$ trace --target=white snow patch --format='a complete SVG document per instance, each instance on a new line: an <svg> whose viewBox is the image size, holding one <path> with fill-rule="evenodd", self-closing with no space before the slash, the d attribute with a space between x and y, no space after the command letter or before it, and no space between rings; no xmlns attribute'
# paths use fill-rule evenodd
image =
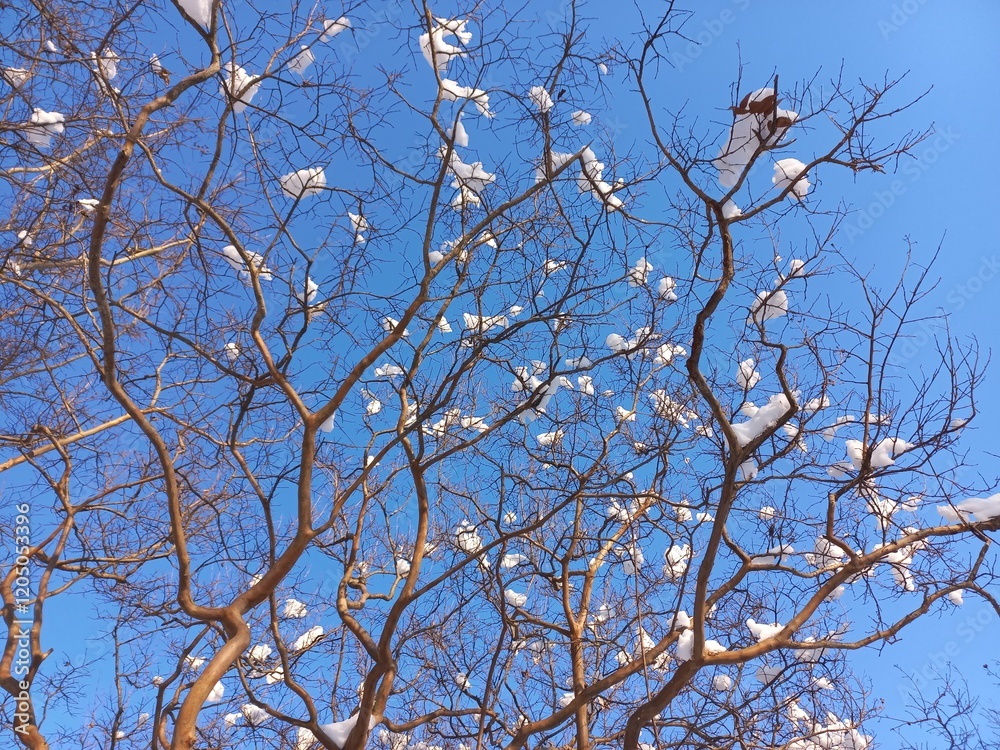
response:
<svg viewBox="0 0 1000 750"><path fill-rule="evenodd" d="M444 73L452 59L466 55L462 48L448 41L446 37L455 37L457 41L464 45L468 45L472 40L472 33L467 30L467 20L461 19L452 19L436 18L432 21L430 31L419 35L418 44L425 59L431 67L439 73Z"/></svg>
<svg viewBox="0 0 1000 750"><path fill-rule="evenodd" d="M245 69L238 65L234 60L227 65L222 66L226 81L220 87L221 92L231 100L233 111L238 114L243 112L252 101L259 89L260 79L254 77L247 73Z"/></svg>
<svg viewBox="0 0 1000 750"><path fill-rule="evenodd" d="M549 112L554 105L553 101L548 91L542 86L533 86L529 92L529 98L533 104L541 114L545 114Z"/></svg>
<svg viewBox="0 0 1000 750"><path fill-rule="evenodd" d="M326 43L342 32L352 27L352 22L346 16L342 16L335 20L323 20L323 32L319 40Z"/></svg>
<svg viewBox="0 0 1000 750"><path fill-rule="evenodd" d="M798 159L788 158L776 162L774 166L774 174L772 178L772 182L778 190L783 191L791 185L790 196L794 196L802 200L808 192L810 187L809 179L805 176L806 165Z"/></svg>
<svg viewBox="0 0 1000 750"><path fill-rule="evenodd" d="M65 129L65 117L59 112L48 112L39 108L34 108L29 120L29 127L24 127L23 132L30 143L37 146L50 147L52 136L62 134Z"/></svg>
<svg viewBox="0 0 1000 750"><path fill-rule="evenodd" d="M178 0L178 3L184 12L196 23L206 28L210 26L212 13L212 0Z"/></svg>
<svg viewBox="0 0 1000 750"><path fill-rule="evenodd" d="M987 521L1000 516L1000 493L984 498L970 498L957 503L952 506L938 506L937 510L940 516L949 522L968 521L974 516L976 521L980 522Z"/></svg>
<svg viewBox="0 0 1000 750"><path fill-rule="evenodd" d="M750 314L747 322L762 324L766 321L779 318L787 315L789 301L785 290L759 291L757 297L750 307Z"/></svg>
<svg viewBox="0 0 1000 750"><path fill-rule="evenodd" d="M463 99L471 101L476 107L480 115L490 118L494 115L489 108L489 94L484 90L471 87L462 86L452 79L441 79L440 84L441 98L450 101L456 101Z"/></svg>
<svg viewBox="0 0 1000 750"><path fill-rule="evenodd" d="M293 198L299 198L317 195L321 194L327 183L323 167L313 167L299 170L282 176L279 180L282 189L286 196Z"/></svg>

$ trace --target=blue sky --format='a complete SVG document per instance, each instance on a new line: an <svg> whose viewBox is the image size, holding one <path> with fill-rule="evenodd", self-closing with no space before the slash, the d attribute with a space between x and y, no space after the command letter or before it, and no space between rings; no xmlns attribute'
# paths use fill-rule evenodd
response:
<svg viewBox="0 0 1000 750"><path fill-rule="evenodd" d="M683 105L704 124L727 121L731 85L743 64L744 92L767 83L776 70L788 84L817 77L823 82L841 73L847 86L860 80L875 83L907 74L896 95L900 105L930 89L928 95L880 134L887 139L934 125L937 134L916 150L917 160L904 163L898 175L832 176L822 184L823 199L840 199L856 209L846 224L861 231L847 231L838 245L870 273L869 282L891 284L902 266L908 238L914 243L916 262L927 263L940 243L942 252L932 275L941 277L938 289L926 299L924 313L949 313L952 333L961 337L976 336L984 353L1000 344L1000 332L992 322L1000 289L1000 251L985 221L995 213L989 179L1000 171L1000 158L994 145L996 117L1000 116L996 83L1000 78L1000 48L993 39L1000 22L1000 4L985 1L953 3L936 0L897 2L847 0L835 4L780 0L712 0L693 3L697 9L684 31L696 41L671 47L675 68L662 68L655 96L669 109ZM901 711L896 664L912 674L950 659L982 690L982 663L1000 656L1000 647L984 626L986 608L969 596L967 605L944 616L930 616L906 631L900 644L856 655L855 665L872 678L875 697L884 697L890 711ZM988 479L999 474L1000 461L987 455L1000 437L1000 402L990 385L1000 382L997 372L980 393L980 416L965 442ZM594 19L590 34L625 37L633 12L605 8L595 1L586 13ZM622 109L620 148L647 138L645 126L634 109ZM384 39L357 57L359 68L386 51ZM912 358L916 367L929 352L925 347ZM420 56L411 44L403 54ZM331 18L339 9L328 7Z"/></svg>

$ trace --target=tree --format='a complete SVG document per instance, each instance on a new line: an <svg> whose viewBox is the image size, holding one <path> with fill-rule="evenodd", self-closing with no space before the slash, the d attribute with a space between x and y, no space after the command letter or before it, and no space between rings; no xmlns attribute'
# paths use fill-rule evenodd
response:
<svg viewBox="0 0 1000 750"><path fill-rule="evenodd" d="M996 746L1000 728L996 708L985 707L970 688L966 679L950 667L942 669L927 685L914 684L913 699L900 725L920 727L919 739L905 741L900 745L907 750L924 750L946 743L950 746L985 749ZM992 685L996 685L995 672L989 671ZM985 663L984 668L990 671L990 665Z"/></svg>
<svg viewBox="0 0 1000 750"><path fill-rule="evenodd" d="M548 31L528 31L503 4L475 4L444 17L433 6L360 5L326 17L315 7L179 0L174 3L24 3L3 9L3 230L2 303L4 532L24 555L3 576L5 732L27 747L314 748L867 748L871 705L845 654L893 639L914 619L975 593L996 607L990 535L1000 527L1000 502L964 479L959 434L976 412L975 389L983 374L975 349L942 337L933 369L917 373L896 358L931 281L917 261L884 290L835 241L845 212L819 181L843 169L870 180L908 155L930 131L890 138L887 121L907 110L890 79L874 86L738 80L719 122L689 121L657 96L656 77L687 16L668 2L635 43L601 48L575 2L547 13ZM49 630L72 592L83 594L109 647L81 663L53 663ZM645 118L645 136L627 148L614 131L614 110L628 106ZM87 690L103 691L92 715L81 721ZM786 226L796 259L782 261Z"/></svg>

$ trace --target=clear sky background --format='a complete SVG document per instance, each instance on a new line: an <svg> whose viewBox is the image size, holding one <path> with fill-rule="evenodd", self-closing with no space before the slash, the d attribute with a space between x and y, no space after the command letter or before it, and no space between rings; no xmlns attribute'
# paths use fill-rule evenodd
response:
<svg viewBox="0 0 1000 750"><path fill-rule="evenodd" d="M862 268L870 268L870 282L892 285L903 265L909 236L918 263L928 262L940 243L942 252L932 274L941 281L925 303L925 313L949 313L951 330L957 337L976 337L984 353L1000 348L1000 252L992 223L997 215L992 180L1000 171L996 126L1000 114L1000 47L994 38L1000 26L1000 2L985 0L907 0L841 0L835 4L784 0L689 0L695 12L684 31L697 42L672 45L676 67L662 69L656 97L670 110L682 106L708 124L729 122L730 87L743 66L743 93L766 84L776 71L788 83L817 78L825 82L841 71L848 87L860 80L875 83L907 74L896 96L900 104L930 89L926 97L882 132L886 139L933 125L939 134L917 149L917 158L896 175L831 176L818 187L827 199L836 194L856 210L846 224L865 231L845 233L838 246ZM888 710L899 715L903 710L898 667L913 675L951 660L987 696L991 686L983 674L983 663L1000 658L1000 627L984 605L969 596L964 607L924 618L906 631L899 644L854 655L854 666L871 677L874 696L885 698ZM1000 367L995 367L979 394L979 417L965 435L965 445L988 481L1000 474L1000 432ZM594 2L585 8L591 35L626 42L635 30L635 11L614 2ZM386 62L385 54L407 55L410 69L420 54L415 42L400 49L400 40L383 40L357 55L355 66ZM619 151L627 150L629 142L645 142L649 133L635 109L622 109ZM54 621L50 643L61 643L64 628L77 628L77 612L88 607L82 600L69 598L59 604L77 610ZM903 185L888 208L884 196L895 179ZM658 12L663 3L643 0L639 7ZM327 3L327 16L339 17L339 6ZM929 352L927 347L913 358L915 368ZM883 747L894 747L893 738L882 735ZM450 12L450 3L441 3L434 12ZM83 659L82 653L65 652L63 658ZM608 85L623 79L613 70Z"/></svg>

